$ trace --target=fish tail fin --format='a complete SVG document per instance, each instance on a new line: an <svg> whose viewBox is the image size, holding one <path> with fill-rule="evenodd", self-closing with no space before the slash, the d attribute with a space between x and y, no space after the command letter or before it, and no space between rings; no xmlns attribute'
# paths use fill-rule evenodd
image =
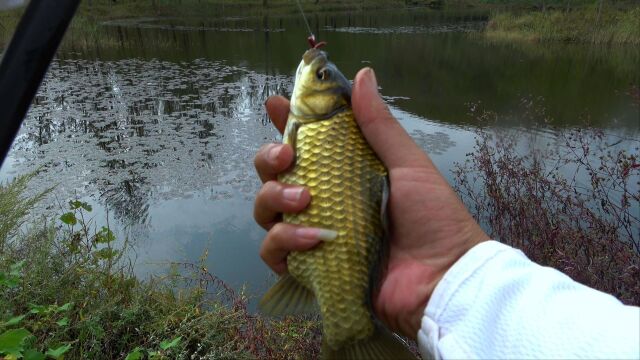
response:
<svg viewBox="0 0 640 360"><path fill-rule="evenodd" d="M321 354L323 360L343 359L346 360L360 359L365 360L418 360L417 356L413 354L398 336L385 329L377 325L374 334L369 338L350 343L336 350L332 349L323 339Z"/></svg>
<svg viewBox="0 0 640 360"><path fill-rule="evenodd" d="M264 295L259 304L259 308L264 314L275 316L310 313L317 311L314 293L301 284L290 274L286 274L279 279L277 283L270 288L268 292Z"/></svg>

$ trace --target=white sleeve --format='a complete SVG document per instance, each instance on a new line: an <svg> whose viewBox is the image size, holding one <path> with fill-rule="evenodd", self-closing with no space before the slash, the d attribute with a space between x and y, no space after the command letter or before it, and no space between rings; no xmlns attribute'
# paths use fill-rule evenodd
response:
<svg viewBox="0 0 640 360"><path fill-rule="evenodd" d="M531 261L520 251L495 241L488 241L475 246L453 265L436 287L425 310L418 336L419 350L425 359L473 359L582 358L600 358L613 359L640 358L640 308L631 306L626 306L612 296L579 284L555 269L540 266Z"/></svg>

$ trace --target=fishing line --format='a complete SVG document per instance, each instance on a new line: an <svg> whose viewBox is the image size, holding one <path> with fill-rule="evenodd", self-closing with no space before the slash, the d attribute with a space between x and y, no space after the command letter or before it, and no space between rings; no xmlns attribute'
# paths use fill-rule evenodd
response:
<svg viewBox="0 0 640 360"><path fill-rule="evenodd" d="M307 28L311 36L311 38L315 39L315 37L312 31L305 15L301 5L300 0L296 0L296 2Z"/></svg>

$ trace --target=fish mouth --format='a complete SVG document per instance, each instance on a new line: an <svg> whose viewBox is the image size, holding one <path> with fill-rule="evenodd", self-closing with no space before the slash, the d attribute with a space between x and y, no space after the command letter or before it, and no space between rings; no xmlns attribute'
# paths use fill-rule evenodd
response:
<svg viewBox="0 0 640 360"><path fill-rule="evenodd" d="M309 65L315 61L320 58L324 60L326 63L327 59L326 54L325 52L315 48L313 48L306 51L303 56L303 60L305 65Z"/></svg>

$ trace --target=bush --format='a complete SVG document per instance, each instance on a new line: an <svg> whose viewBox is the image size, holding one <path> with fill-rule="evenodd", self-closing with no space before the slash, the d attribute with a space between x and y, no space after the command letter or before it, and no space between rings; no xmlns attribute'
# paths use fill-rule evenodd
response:
<svg viewBox="0 0 640 360"><path fill-rule="evenodd" d="M78 201L70 201L68 210L60 218L60 222L50 222L31 227L30 231L16 235L15 226L22 223L28 211L22 211L0 221L4 228L15 235L7 239L0 254L0 358L27 358L112 359L275 358L312 358L319 354L319 321L315 318L292 317L281 320L271 320L249 312L247 308L247 298L229 287L200 264L174 263L167 275L140 282L133 274L133 266L124 255L128 242L119 245L109 227L97 228L86 215L92 210L88 204ZM33 204L39 197L27 199L19 195L30 177L24 177L0 189L0 203L22 198L22 204Z"/></svg>
<svg viewBox="0 0 640 360"><path fill-rule="evenodd" d="M638 213L640 206L640 169L638 140L619 138L602 130L587 128L552 129L552 134L511 132L506 130L480 130L477 135L474 152L467 155L467 161L455 167L456 187L480 223L489 230L490 236L522 250L529 258L543 265L554 267L586 285L613 294L627 304L640 305L640 219ZM537 150L524 153L519 147L527 138L535 144ZM482 112L477 117L483 122L493 122L500 118L489 112ZM545 117L544 113L529 114L538 117Z"/></svg>

